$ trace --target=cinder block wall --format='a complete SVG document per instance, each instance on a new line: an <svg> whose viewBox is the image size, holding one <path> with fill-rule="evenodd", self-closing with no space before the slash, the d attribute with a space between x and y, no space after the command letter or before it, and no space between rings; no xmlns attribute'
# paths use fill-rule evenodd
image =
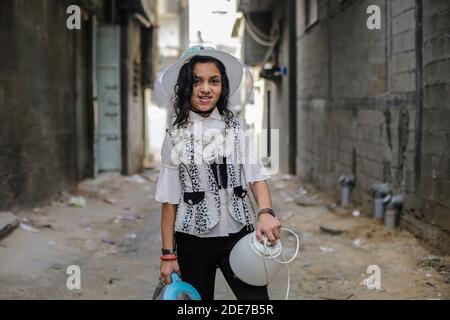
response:
<svg viewBox="0 0 450 320"><path fill-rule="evenodd" d="M76 164L74 131L75 119L74 48L73 38L66 28L66 17L65 8L70 5L70 1L59 1L57 6L47 1L0 1L0 172L0 208L13 208L17 204L26 207L47 199L59 190L69 188L76 180Z"/></svg>
<svg viewBox="0 0 450 320"><path fill-rule="evenodd" d="M450 118L450 36L450 1L423 1L423 78L422 82L423 88L422 136L420 178L418 188L420 192L420 209L404 217L404 224L417 235L421 238L429 240L441 251L450 252Z"/></svg>
<svg viewBox="0 0 450 320"><path fill-rule="evenodd" d="M404 0L346 1L342 3L337 1L319 0L319 22L305 30L304 1L300 1L298 8L297 40L298 52L298 102L297 121L298 125L297 166L298 174L306 180L336 194L339 190L338 177L343 174L354 174L358 182L353 193L355 199L370 209L372 202L370 187L376 182L386 182L391 185L395 194L404 194L406 198L404 214L404 226L435 246L439 246L436 240L448 235L449 214L441 213L443 222L425 223L418 233L414 228L420 224L416 217L421 210L421 173L425 176L434 169L422 166L421 139L421 111L429 99L440 102L441 108L445 109L444 97L431 92L425 98L422 105L420 97L422 83L417 65L420 60L417 56L416 15L416 0ZM435 20L430 12L440 12L442 16L439 27L446 27L444 16L449 17L443 1L424 1L424 14L430 14L429 20L425 17L424 25L437 28ZM367 7L374 4L380 6L382 19L381 30L370 30L366 27ZM436 183L432 204L436 197L448 197L449 191L443 190L446 179ZM442 154L448 143L448 129L442 128L440 139L446 139L434 150ZM448 93L448 85L444 87L440 81L435 80L433 89ZM426 117L424 117L423 148L427 140ZM437 77L441 79L448 78L448 68ZM447 245L443 250L450 250L450 245L448 240ZM427 69L425 61L424 74L426 80ZM442 164L447 158L443 155L440 159ZM436 37L442 37L443 31L437 33ZM425 92L429 86L424 80ZM440 119L443 128L445 119ZM436 68L432 64L427 68Z"/></svg>

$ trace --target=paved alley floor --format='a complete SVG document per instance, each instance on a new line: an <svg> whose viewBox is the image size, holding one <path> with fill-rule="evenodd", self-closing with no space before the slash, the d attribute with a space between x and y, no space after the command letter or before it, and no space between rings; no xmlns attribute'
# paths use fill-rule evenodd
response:
<svg viewBox="0 0 450 320"><path fill-rule="evenodd" d="M160 204L154 201L154 194L158 172L151 170L141 175L126 177L113 173L103 174L97 179L82 182L73 194L62 193L51 203L46 206L15 213L19 218L21 225L0 241L0 299L151 299L159 275L160 235ZM301 239L300 251L296 260L290 265L291 277L289 299L450 299L450 257L435 256L419 245L416 239L406 231L386 229L383 225L369 218L369 212L356 208L344 209L334 206L335 199L301 183L295 176L276 176L270 183L275 208L282 220L282 225L298 233ZM283 299L286 293L287 281L286 269L282 269L276 281L270 285L269 292L272 299ZM366 288L364 280L370 276L366 271L371 264L379 267L381 276L381 286L379 290ZM67 268L72 265L79 266L81 274L81 289L69 290L66 284L68 277ZM235 299L219 270L216 285L216 299ZM282 234L287 256L294 251L292 237ZM358 209L361 215L352 214Z"/></svg>

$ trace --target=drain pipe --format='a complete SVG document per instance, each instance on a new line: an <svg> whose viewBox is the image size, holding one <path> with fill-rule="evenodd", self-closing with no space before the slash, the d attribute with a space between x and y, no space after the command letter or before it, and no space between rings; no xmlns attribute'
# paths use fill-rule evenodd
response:
<svg viewBox="0 0 450 320"><path fill-rule="evenodd" d="M339 179L340 184L341 188L341 205L342 207L346 207L350 205L351 201L351 191L355 184L355 180L354 176L341 176Z"/></svg>
<svg viewBox="0 0 450 320"><path fill-rule="evenodd" d="M373 215L375 219L383 219L384 217L384 213L385 205L390 201L391 197L389 194L390 189L388 185L389 184L381 183L377 183L372 186L371 189L373 196Z"/></svg>
<svg viewBox="0 0 450 320"><path fill-rule="evenodd" d="M384 219L384 223L386 227L393 229L397 227L399 223L399 220L400 214L404 204L404 196L402 195L396 195L391 198L386 207L386 210Z"/></svg>

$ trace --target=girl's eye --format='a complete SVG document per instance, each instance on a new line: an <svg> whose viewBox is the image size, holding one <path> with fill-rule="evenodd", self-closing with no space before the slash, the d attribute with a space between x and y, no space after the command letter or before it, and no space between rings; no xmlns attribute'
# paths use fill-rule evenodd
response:
<svg viewBox="0 0 450 320"><path fill-rule="evenodd" d="M212 80L211 79L211 83L215 84L219 84L220 82L220 80L216 79ZM193 83L194 85L198 85L200 82L200 80L194 79Z"/></svg>

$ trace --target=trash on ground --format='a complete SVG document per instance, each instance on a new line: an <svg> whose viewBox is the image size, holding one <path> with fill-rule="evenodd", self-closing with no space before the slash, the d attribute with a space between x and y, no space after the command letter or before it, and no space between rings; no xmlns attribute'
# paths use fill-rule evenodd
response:
<svg viewBox="0 0 450 320"><path fill-rule="evenodd" d="M62 264L56 263L54 264L50 267L50 268L54 270L60 270L64 268L64 266Z"/></svg>
<svg viewBox="0 0 450 320"><path fill-rule="evenodd" d="M143 219L143 216L141 215L130 213L120 213L122 214L117 214L115 219L112 221L115 223L120 223L120 221L125 220L130 221L138 219Z"/></svg>
<svg viewBox="0 0 450 320"><path fill-rule="evenodd" d="M54 221L49 219L45 217L31 218L30 218L25 217L21 219L21 222L34 228L41 229L46 228L54 230L54 226L50 223Z"/></svg>
<svg viewBox="0 0 450 320"><path fill-rule="evenodd" d="M341 235L345 232L344 231L336 229L333 229L328 227L320 226L320 231L323 233L329 234L334 236Z"/></svg>
<svg viewBox="0 0 450 320"><path fill-rule="evenodd" d="M103 201L109 204L117 204L118 200L114 198L106 198L104 199L103 200Z"/></svg>
<svg viewBox="0 0 450 320"><path fill-rule="evenodd" d="M353 239L352 245L358 248L360 248L364 243L365 245L365 241L360 239L355 239L354 241Z"/></svg>
<svg viewBox="0 0 450 320"><path fill-rule="evenodd" d="M321 246L320 249L321 252L325 253L329 253L334 252L334 249L327 247L325 247Z"/></svg>
<svg viewBox="0 0 450 320"><path fill-rule="evenodd" d="M141 184L146 182L146 181L142 176L138 175L134 175L130 177L127 177L125 180L127 181Z"/></svg>
<svg viewBox="0 0 450 320"><path fill-rule="evenodd" d="M112 240L108 238L102 238L101 241L108 244L113 245L117 244L115 242L115 241Z"/></svg>
<svg viewBox="0 0 450 320"><path fill-rule="evenodd" d="M20 227L24 230L29 232L33 232L35 233L39 232L39 230L30 225L24 223L20 223Z"/></svg>
<svg viewBox="0 0 450 320"><path fill-rule="evenodd" d="M114 285L114 282L122 280L121 278L110 278L108 282L108 283L112 285L113 283Z"/></svg>
<svg viewBox="0 0 450 320"><path fill-rule="evenodd" d="M355 217L359 217L361 213L359 212L361 211L356 210L352 212L352 215Z"/></svg>
<svg viewBox="0 0 450 320"><path fill-rule="evenodd" d="M85 198L81 196L77 197L75 197L71 196L69 202L69 206L78 207L84 207L86 206L86 202Z"/></svg>

